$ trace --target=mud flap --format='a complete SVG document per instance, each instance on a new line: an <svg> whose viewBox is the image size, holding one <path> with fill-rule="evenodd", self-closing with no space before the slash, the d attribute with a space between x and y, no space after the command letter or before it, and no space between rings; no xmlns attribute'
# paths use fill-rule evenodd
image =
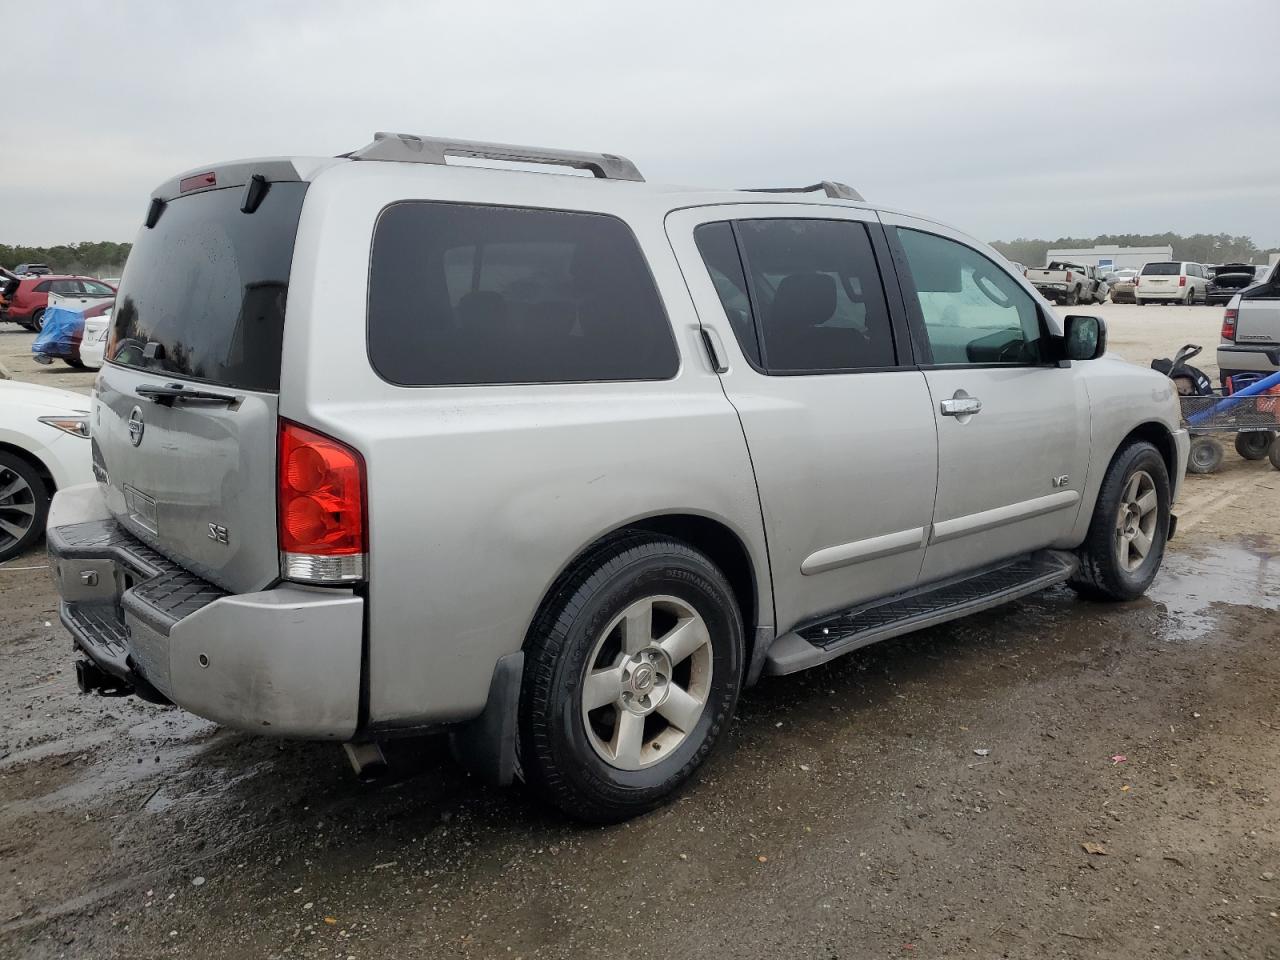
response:
<svg viewBox="0 0 1280 960"><path fill-rule="evenodd" d="M458 762L486 783L501 786L512 784L517 772L517 719L525 652L519 651L500 658L495 666L485 710L479 716L453 729L450 734L451 751Z"/></svg>
<svg viewBox="0 0 1280 960"><path fill-rule="evenodd" d="M1166 540L1168 542L1173 540L1177 529L1178 516L1170 512Z"/></svg>

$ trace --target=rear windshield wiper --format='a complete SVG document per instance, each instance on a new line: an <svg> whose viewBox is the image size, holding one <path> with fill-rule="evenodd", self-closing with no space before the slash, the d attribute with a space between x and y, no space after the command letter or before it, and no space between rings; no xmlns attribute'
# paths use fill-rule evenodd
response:
<svg viewBox="0 0 1280 960"><path fill-rule="evenodd" d="M138 395L161 405L171 406L176 402L187 402L229 405L239 402L243 397L218 392L190 389L179 383L145 384L137 387L135 391Z"/></svg>

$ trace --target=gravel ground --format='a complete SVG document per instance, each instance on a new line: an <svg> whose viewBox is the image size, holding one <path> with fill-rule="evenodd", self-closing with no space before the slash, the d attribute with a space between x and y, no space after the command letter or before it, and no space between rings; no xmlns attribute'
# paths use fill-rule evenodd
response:
<svg viewBox="0 0 1280 960"><path fill-rule="evenodd" d="M0 957L386 958L576 957L657 952L670 957L1280 957L1280 661L1276 656L1280 584L1280 473L1230 454L1221 474L1189 478L1179 506L1180 533L1148 598L1124 605L1089 605L1063 589L860 652L816 671L766 681L745 697L722 750L675 804L619 828L580 828L539 807L523 791L486 789L459 771L437 738L394 743L392 777L359 784L335 746L273 741L231 732L168 707L76 695L68 646L39 550L0 568L0 807ZM1213 345L1220 309L1106 306L1114 350L1143 363L1190 340ZM34 366L23 356L31 337L0 330L0 358L21 378L87 389L92 375Z"/></svg>

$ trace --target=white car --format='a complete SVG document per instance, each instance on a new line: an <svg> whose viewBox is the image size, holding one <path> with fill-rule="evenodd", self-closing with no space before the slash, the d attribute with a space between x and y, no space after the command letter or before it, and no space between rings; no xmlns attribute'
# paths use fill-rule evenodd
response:
<svg viewBox="0 0 1280 960"><path fill-rule="evenodd" d="M100 315L92 317L86 316L80 351L80 360L85 368L95 370L100 368L103 362L105 349L110 330L113 308L108 309Z"/></svg>
<svg viewBox="0 0 1280 960"><path fill-rule="evenodd" d="M1192 262L1165 261L1145 263L1135 280L1135 302L1139 306L1154 302L1190 305L1197 303L1207 303L1208 272L1204 265Z"/></svg>
<svg viewBox="0 0 1280 960"><path fill-rule="evenodd" d="M90 398L66 390L8 380L0 381L0 564L20 554L42 535L51 498L56 490L93 482L89 436Z"/></svg>

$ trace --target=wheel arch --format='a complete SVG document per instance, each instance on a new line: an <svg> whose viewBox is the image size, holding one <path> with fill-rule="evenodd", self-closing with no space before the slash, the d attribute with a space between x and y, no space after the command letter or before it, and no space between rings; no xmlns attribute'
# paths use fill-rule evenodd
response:
<svg viewBox="0 0 1280 960"><path fill-rule="evenodd" d="M51 497L57 490L57 484L51 471L43 461L29 450L12 443L0 440L0 452L9 453L24 461L34 469L46 485Z"/></svg>
<svg viewBox="0 0 1280 960"><path fill-rule="evenodd" d="M621 523L583 544L561 568L544 591L531 617L522 646L528 644L533 627L542 611L555 595L564 581L593 553L611 541L637 531L653 533L684 543L705 554L724 574L729 583L742 618L746 645L747 683L754 681L759 672L754 668L768 642L761 639L772 625L772 591L765 559L755 560L745 538L721 518L682 510L649 514Z"/></svg>
<svg viewBox="0 0 1280 960"><path fill-rule="evenodd" d="M1164 423L1152 420L1144 422L1125 435L1113 452L1108 462L1108 466L1125 447L1136 441L1145 441L1151 443L1161 455L1167 470L1171 487L1177 487L1177 447L1172 433Z"/></svg>

